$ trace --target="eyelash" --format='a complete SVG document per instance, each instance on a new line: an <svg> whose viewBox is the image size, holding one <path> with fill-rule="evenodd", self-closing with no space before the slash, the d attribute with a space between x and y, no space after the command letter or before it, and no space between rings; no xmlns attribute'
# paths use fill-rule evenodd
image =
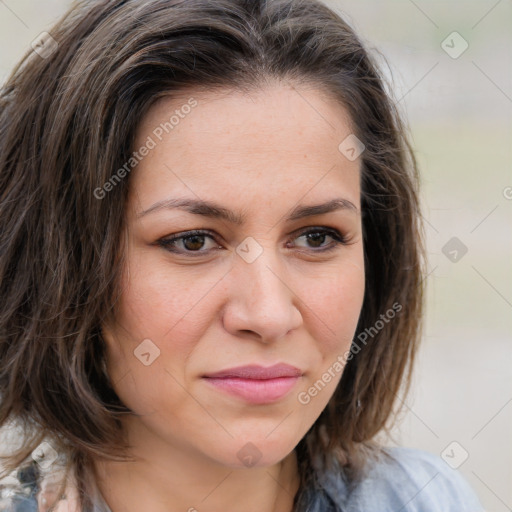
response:
<svg viewBox="0 0 512 512"><path fill-rule="evenodd" d="M197 257L201 255L208 254L211 250L203 251L189 251L177 250L173 244L177 241L182 240L196 236L205 236L210 238L216 242L215 238L211 232L203 230L192 230L184 233L164 238L157 241L157 245L158 245L170 252L189 256L193 257ZM296 238L313 233L316 234L324 234L333 238L334 242L328 247L319 249L311 249L312 254L319 253L325 254L337 249L341 245L348 245L348 239L338 231L334 229L325 227L315 227L313 228L309 228L299 233Z"/></svg>

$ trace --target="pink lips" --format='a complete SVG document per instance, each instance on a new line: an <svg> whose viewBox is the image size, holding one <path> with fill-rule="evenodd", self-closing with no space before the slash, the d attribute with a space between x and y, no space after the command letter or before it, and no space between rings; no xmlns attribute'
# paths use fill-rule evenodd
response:
<svg viewBox="0 0 512 512"><path fill-rule="evenodd" d="M274 402L285 396L295 385L303 373L298 368L285 364L277 364L267 368L256 365L251 365L233 368L209 374L204 376L207 382L220 389L237 396L252 404L262 404Z"/></svg>

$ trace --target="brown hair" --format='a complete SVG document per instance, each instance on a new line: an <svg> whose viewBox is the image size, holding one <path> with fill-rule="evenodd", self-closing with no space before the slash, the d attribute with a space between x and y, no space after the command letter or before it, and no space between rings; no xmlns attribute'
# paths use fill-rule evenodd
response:
<svg viewBox="0 0 512 512"><path fill-rule="evenodd" d="M386 429L400 385L408 382L420 331L423 248L417 191L417 166L400 115L386 90L377 64L348 24L323 4L314 0L152 0L79 1L50 32L58 46L47 46L47 54L29 52L13 72L0 94L0 426L15 418L28 436L21 449L6 459L10 469L21 463L47 434L68 451L84 479L93 456L122 458L124 446L119 415L131 413L118 399L104 371L104 345L100 325L112 312L119 293L119 278L123 260L120 245L129 176L119 181L103 201L95 194L130 157L137 124L155 99L191 88L256 88L271 78L315 85L340 101L349 112L356 135L367 147L361 156L361 175L366 289L357 332L364 332L397 303L403 310L365 341L365 346L348 361L331 401L297 447L303 483L312 475L312 453L335 457L347 470L359 468L377 432Z"/></svg>

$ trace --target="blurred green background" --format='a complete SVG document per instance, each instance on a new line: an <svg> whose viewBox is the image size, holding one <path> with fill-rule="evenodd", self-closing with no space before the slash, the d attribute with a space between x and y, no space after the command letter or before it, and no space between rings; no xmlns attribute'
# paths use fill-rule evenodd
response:
<svg viewBox="0 0 512 512"><path fill-rule="evenodd" d="M512 183L512 3L508 0L453 1L401 0L326 1L355 28L383 65L399 107L408 119L411 135L422 173L424 210L429 258L427 279L428 299L424 338L416 368L413 390L405 400L404 414L393 432L395 442L427 450L442 456L462 473L477 492L487 511L498 512L512 510ZM12 68L41 32L50 29L53 23L72 3L64 0L0 0L0 81L4 82Z"/></svg>

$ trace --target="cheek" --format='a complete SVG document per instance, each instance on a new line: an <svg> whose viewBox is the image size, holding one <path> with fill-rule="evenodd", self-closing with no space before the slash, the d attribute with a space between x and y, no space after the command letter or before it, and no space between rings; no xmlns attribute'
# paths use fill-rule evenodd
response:
<svg viewBox="0 0 512 512"><path fill-rule="evenodd" d="M124 276L122 297L117 305L117 321L137 340L154 337L156 343L162 343L164 339L173 338L179 344L184 332L188 332L190 337L201 328L201 320L207 321L204 315L199 315L203 300L215 290L215 285L223 278L219 271L206 272L200 265L181 269L177 266L169 264L158 251L150 250L131 255L130 264Z"/></svg>
<svg viewBox="0 0 512 512"><path fill-rule="evenodd" d="M116 325L104 328L104 337L108 347L108 369L112 382L119 382L119 386L127 389L118 393L126 395L131 391L137 391L136 382L145 381L156 389L169 379L166 370L172 373L178 380L183 381L188 357L212 321L211 313L204 309L208 306L208 294L215 294L215 286L222 278L223 273L211 272L207 274L198 266L196 271L190 268L183 272L159 258L153 258L152 253L136 257L133 253L128 260L130 263L123 276L121 297L116 304ZM159 354L147 368L136 355L140 353L139 346L149 346L150 359ZM125 378L129 373L132 378Z"/></svg>
<svg viewBox="0 0 512 512"><path fill-rule="evenodd" d="M325 270L325 275L318 276L315 284L304 289L304 300L310 319L309 324L315 326L315 330L311 334L313 338L319 341L318 346L325 357L336 357L339 352L349 348L356 329L364 297L365 279L364 268L362 260L356 259L345 262L333 271Z"/></svg>
<svg viewBox="0 0 512 512"><path fill-rule="evenodd" d="M356 260L354 264L346 263L336 272L330 273L330 279L323 279L323 288L312 288L307 296L307 303L310 310L311 319L308 324L315 326L310 332L320 357L315 365L311 367L309 378L305 382L297 396L298 403L305 407L311 418L315 419L327 405L341 379L354 337L362 306L364 295L365 277L363 264Z"/></svg>

